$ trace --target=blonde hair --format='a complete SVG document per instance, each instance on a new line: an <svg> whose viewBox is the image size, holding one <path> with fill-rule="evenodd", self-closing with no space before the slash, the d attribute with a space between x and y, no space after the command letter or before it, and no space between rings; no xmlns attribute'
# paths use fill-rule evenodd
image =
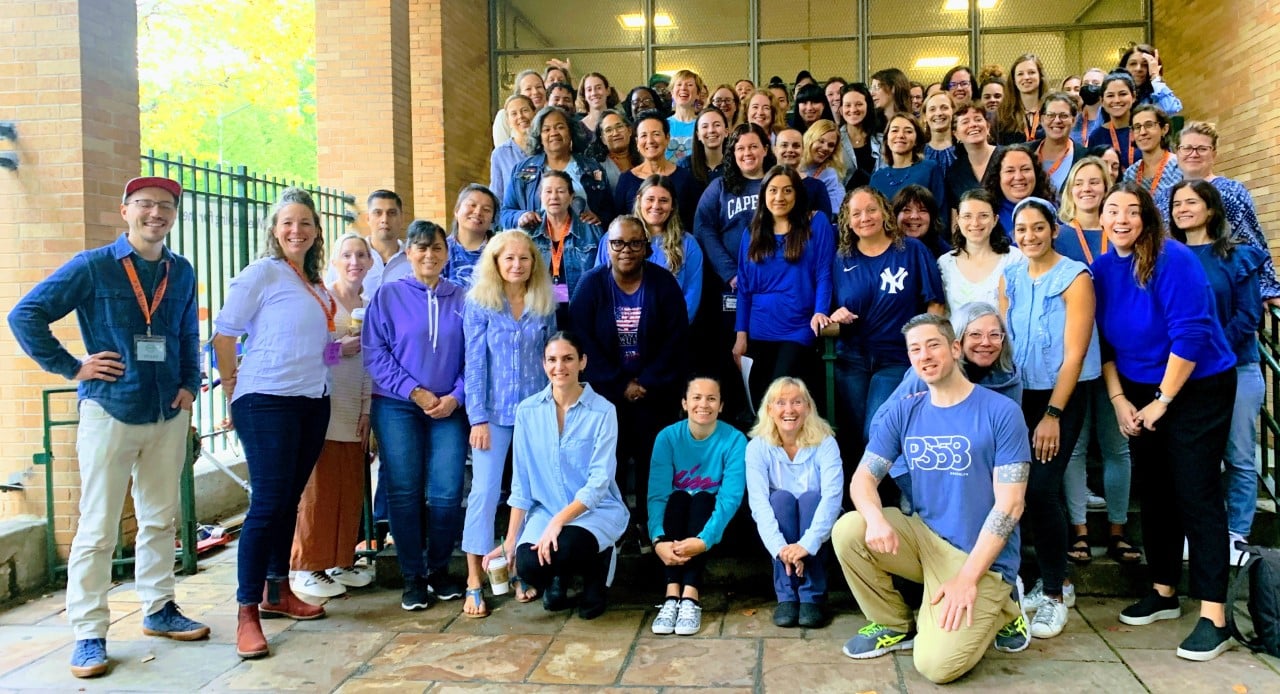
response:
<svg viewBox="0 0 1280 694"><path fill-rule="evenodd" d="M525 285L525 308L541 316L550 315L555 309L549 272L540 252L526 232L519 230L508 230L496 234L487 242L473 271L474 283L467 295L468 299L485 308L496 311L503 310L505 297L503 289L504 282L498 267L498 257L508 244L515 242L524 244L532 258L531 273Z"/></svg>
<svg viewBox="0 0 1280 694"><path fill-rule="evenodd" d="M771 126L768 134L773 135L787 128L785 117L785 113L781 107L776 95L771 92L768 88L754 90L746 99L740 107L745 111L747 111L751 101L756 95L763 95L768 99L773 117ZM744 115L743 122L750 122Z"/></svg>
<svg viewBox="0 0 1280 694"><path fill-rule="evenodd" d="M797 445L802 448L816 447L828 437L833 436L833 431L829 424L817 413L816 403L804 382L794 377L784 376L773 381L758 404L758 420L749 433L749 437L761 439L773 446L783 446L783 441L776 424L768 412L768 405L779 397L783 388L798 388L808 412L797 438Z"/></svg>
<svg viewBox="0 0 1280 694"><path fill-rule="evenodd" d="M1088 166L1093 166L1099 169L1103 182L1104 192L1109 191L1115 182L1111 180L1108 164L1099 157L1095 156L1088 156L1077 161L1070 169L1063 187L1058 217L1064 223L1071 223L1078 214L1075 200L1071 191L1073 182L1080 170ZM1101 212L1101 200L1098 207Z"/></svg>
<svg viewBox="0 0 1280 694"><path fill-rule="evenodd" d="M644 219L642 208L642 199L645 192L651 188L657 187L663 189L671 197L672 207L671 213L661 230L657 230L661 238L661 245L667 260L668 270L672 275L677 275L685 264L684 245L685 234L680 219L676 191L670 178L657 174L652 174L643 180L636 194L631 214L638 219L647 239L651 240L655 237L654 230Z"/></svg>
<svg viewBox="0 0 1280 694"><path fill-rule="evenodd" d="M340 259L341 250L346 241L351 240L355 240L360 241L371 256L373 252L371 245L367 239L354 232L345 232L334 241L333 248L329 261L332 264Z"/></svg>
<svg viewBox="0 0 1280 694"><path fill-rule="evenodd" d="M828 133L833 132L837 134L837 142L833 152L827 161L826 166L835 170L840 181L844 180L846 167L843 158L843 150L839 142L839 127L832 121L828 119L819 119L809 126L803 135L802 168L812 166L811 148L818 139Z"/></svg>
<svg viewBox="0 0 1280 694"><path fill-rule="evenodd" d="M1185 125L1181 132L1179 137L1188 134L1196 134L1207 137L1211 140L1212 147L1217 147L1219 135L1215 123L1204 121L1189 121Z"/></svg>

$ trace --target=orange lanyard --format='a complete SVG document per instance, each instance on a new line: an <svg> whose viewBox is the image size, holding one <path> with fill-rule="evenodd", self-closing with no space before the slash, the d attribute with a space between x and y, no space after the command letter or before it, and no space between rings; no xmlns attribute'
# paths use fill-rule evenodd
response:
<svg viewBox="0 0 1280 694"><path fill-rule="evenodd" d="M1046 172L1046 176L1052 176L1059 168L1065 160L1066 156L1073 151L1073 142L1068 138L1066 147L1063 152ZM1043 158L1041 154L1044 144L1043 140L1037 149L1037 157L1043 164Z"/></svg>
<svg viewBox="0 0 1280 694"><path fill-rule="evenodd" d="M1158 169L1153 176L1152 182L1149 191L1153 196L1158 188L1162 176L1165 171L1171 155L1168 151L1165 151L1159 164ZM1140 186L1144 177L1145 164L1145 160L1141 160L1138 165L1138 169L1136 179Z"/></svg>
<svg viewBox="0 0 1280 694"><path fill-rule="evenodd" d="M1113 122L1109 122L1107 125L1113 147L1117 152L1118 156L1120 152L1120 147L1117 132ZM1134 155L1134 147L1132 134L1130 131L1128 147L1128 158L1123 165L1127 166L1133 163Z"/></svg>
<svg viewBox="0 0 1280 694"><path fill-rule="evenodd" d="M1026 121L1030 126L1024 130L1027 142L1031 142L1035 139L1035 135L1039 127L1040 119L1040 114L1037 112L1033 114L1027 114Z"/></svg>
<svg viewBox="0 0 1280 694"><path fill-rule="evenodd" d="M551 221L548 217L547 224L548 233L551 239L552 275L557 278L560 277L561 264L564 251L564 242L571 228L572 216L561 229L557 229L553 228Z"/></svg>
<svg viewBox="0 0 1280 694"><path fill-rule="evenodd" d="M1081 125L1080 142L1083 147L1088 147L1088 127L1089 119L1086 112L1081 112Z"/></svg>
<svg viewBox="0 0 1280 694"><path fill-rule="evenodd" d="M321 307L327 322L327 328L330 333L336 331L335 318L337 310L336 303L332 295L325 292L329 299L327 307L319 291L317 291L314 285L307 281L305 277L298 267L288 260L287 263L304 285L308 291Z"/></svg>
<svg viewBox="0 0 1280 694"><path fill-rule="evenodd" d="M1070 223L1076 231L1077 237L1086 259L1086 263L1091 266L1094 261L1093 256L1086 239L1082 226L1077 220L1073 219ZM1101 254L1107 253L1107 237L1104 232L1101 237Z"/></svg>
<svg viewBox="0 0 1280 694"><path fill-rule="evenodd" d="M151 337L151 329L152 319L162 300L167 289L169 266L168 260L164 262L164 276L160 283L156 286L152 305L148 305L135 268L131 258L126 256L122 261L140 309L144 316L147 327L147 335Z"/></svg>

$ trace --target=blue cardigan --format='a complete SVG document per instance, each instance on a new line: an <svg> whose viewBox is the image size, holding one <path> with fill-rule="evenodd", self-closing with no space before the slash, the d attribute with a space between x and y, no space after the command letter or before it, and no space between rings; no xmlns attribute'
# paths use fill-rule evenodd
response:
<svg viewBox="0 0 1280 694"><path fill-rule="evenodd" d="M636 379L646 390L677 392L684 385L686 373L688 321L681 289L673 276L656 264L646 261L643 270L643 303L637 339L639 350L639 373ZM584 352L588 358L583 377L599 393L612 402L620 401L630 378L622 368L617 326L613 308L613 293L616 287L610 267L600 266L584 274L570 303L571 321L584 344Z"/></svg>
<svg viewBox="0 0 1280 694"><path fill-rule="evenodd" d="M546 166L546 153L540 153L527 158L515 168L506 186L499 218L502 228L507 229L519 228L519 219L525 212L542 210L539 192L542 173ZM601 228L606 228L615 215L610 187L601 163L575 153L572 157L582 171L578 181L586 195L587 208L601 219ZM582 212L579 201L575 200L574 210L579 216Z"/></svg>
<svg viewBox="0 0 1280 694"><path fill-rule="evenodd" d="M811 236L797 262L786 261L784 254L785 236L775 236L775 251L761 262L752 262L749 257L750 234L745 234L740 242L737 296L736 331L747 332L751 339L774 341L788 341L806 345L813 344L815 337L809 325L814 313L828 313L832 295L832 269L834 253L834 230L823 214L815 214L811 220Z"/></svg>

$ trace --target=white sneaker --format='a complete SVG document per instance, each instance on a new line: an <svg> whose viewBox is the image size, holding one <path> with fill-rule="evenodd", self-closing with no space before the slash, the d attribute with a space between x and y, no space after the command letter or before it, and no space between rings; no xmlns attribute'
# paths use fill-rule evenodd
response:
<svg viewBox="0 0 1280 694"><path fill-rule="evenodd" d="M674 629L674 634L686 636L696 634L700 631L702 607L689 599L681 599Z"/></svg>
<svg viewBox="0 0 1280 694"><path fill-rule="evenodd" d="M311 597L322 598L332 598L343 594L347 591L343 585L338 583L324 571L315 571L313 572L300 572L290 580L290 585L293 592Z"/></svg>
<svg viewBox="0 0 1280 694"><path fill-rule="evenodd" d="M1046 639L1056 636L1062 632L1068 619L1069 611L1067 605L1047 598L1039 607L1033 619L1030 627L1031 635L1036 638Z"/></svg>
<svg viewBox="0 0 1280 694"><path fill-rule="evenodd" d="M680 610L680 603L682 602L679 598L669 597L663 603L652 625L651 629L654 634L661 635L669 635L674 633Z"/></svg>
<svg viewBox="0 0 1280 694"><path fill-rule="evenodd" d="M353 566L346 567L337 567L329 569L325 572L333 579L344 586L354 588L361 588L369 585L375 580L371 567Z"/></svg>
<svg viewBox="0 0 1280 694"><path fill-rule="evenodd" d="M1086 509L1102 509L1106 508L1107 503L1105 498L1096 494L1090 490L1086 489Z"/></svg>
<svg viewBox="0 0 1280 694"><path fill-rule="evenodd" d="M1243 562L1247 560L1249 554L1236 548L1236 542L1248 542L1243 536L1233 534L1229 534L1229 562L1230 566L1241 566Z"/></svg>
<svg viewBox="0 0 1280 694"><path fill-rule="evenodd" d="M1022 599L1022 608L1029 611L1036 609L1046 602L1051 602L1051 600L1045 596L1043 589L1043 581L1038 579L1030 592L1026 593ZM1076 590L1074 584L1064 584L1062 588L1062 596L1064 605L1069 608L1074 606L1076 602Z"/></svg>

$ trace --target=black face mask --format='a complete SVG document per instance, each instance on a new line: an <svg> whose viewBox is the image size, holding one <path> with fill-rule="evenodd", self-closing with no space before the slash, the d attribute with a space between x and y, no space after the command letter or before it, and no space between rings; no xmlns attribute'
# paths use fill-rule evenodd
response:
<svg viewBox="0 0 1280 694"><path fill-rule="evenodd" d="M1088 106L1092 106L1100 102L1102 94L1102 87L1099 85L1086 84L1081 86L1079 94L1084 105Z"/></svg>

